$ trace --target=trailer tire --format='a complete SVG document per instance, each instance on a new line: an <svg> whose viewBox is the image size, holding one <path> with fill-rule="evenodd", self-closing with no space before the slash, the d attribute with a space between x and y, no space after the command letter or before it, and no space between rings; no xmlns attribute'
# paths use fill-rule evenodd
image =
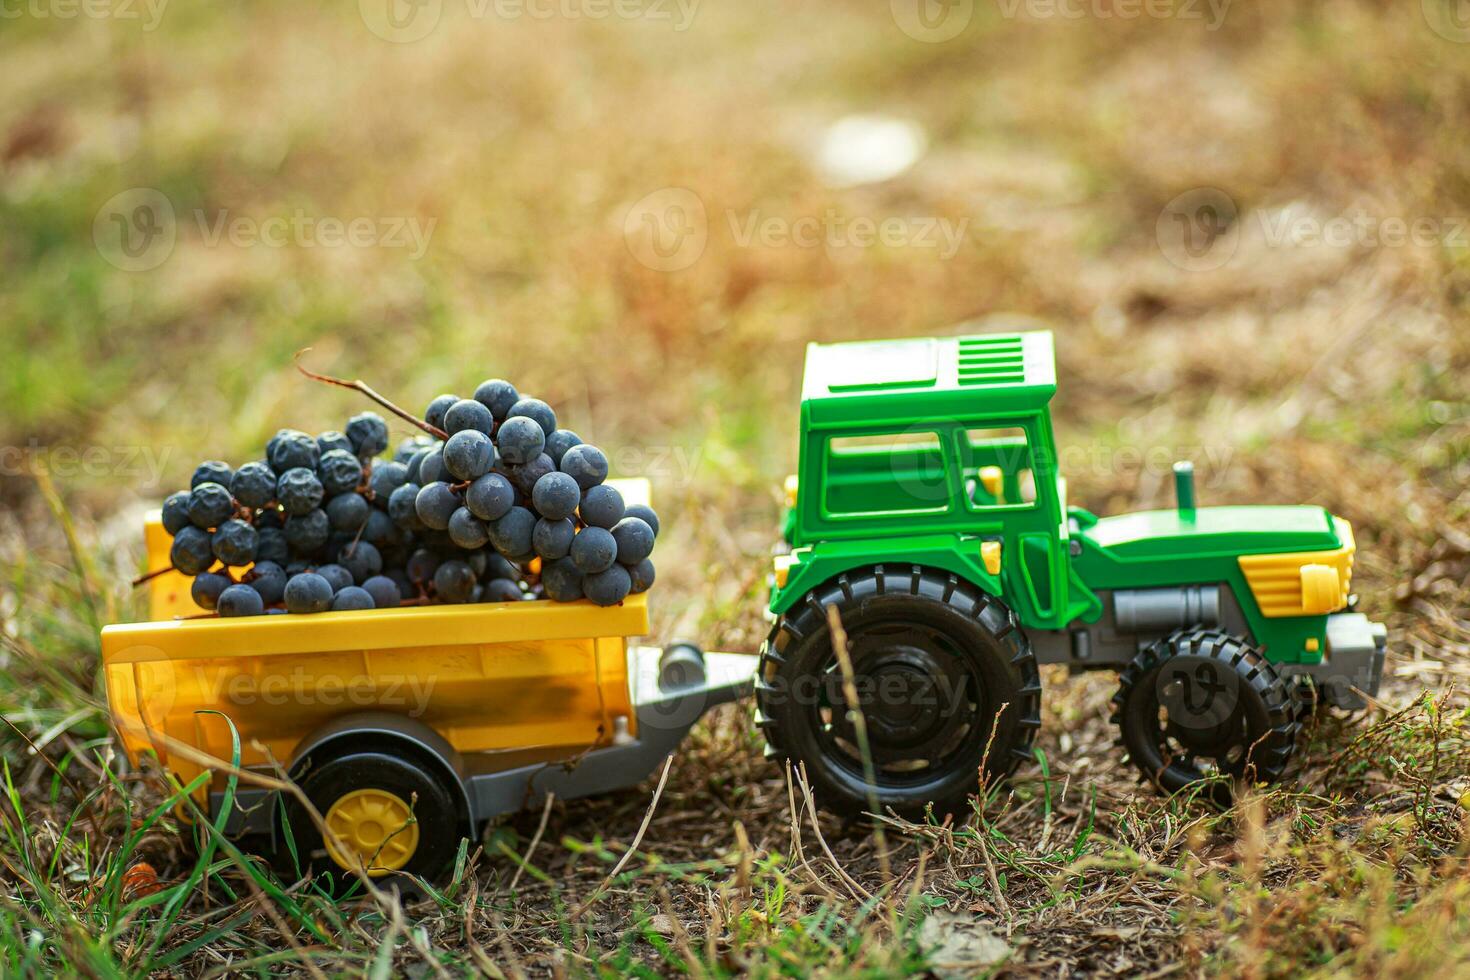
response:
<svg viewBox="0 0 1470 980"><path fill-rule="evenodd" d="M303 792L350 852L344 855L328 844L321 830L297 799L288 796L285 810L298 858L305 869L329 869L343 882L357 879L350 867L353 853L369 867L369 877L403 874L432 878L452 860L461 828L457 801L432 768L408 753L366 747L306 763L298 782Z"/></svg>
<svg viewBox="0 0 1470 980"><path fill-rule="evenodd" d="M915 818L931 803L936 816L969 814L969 798L980 791L982 767L987 784L1002 779L1027 759L1040 722L1040 677L1030 644L1011 609L952 573L911 565L877 565L847 572L813 590L778 619L764 646L756 686L758 717L771 757L802 765L822 807L853 817L877 807ZM827 613L828 607L836 607L846 633L876 779L870 788L863 758L855 746Z"/></svg>

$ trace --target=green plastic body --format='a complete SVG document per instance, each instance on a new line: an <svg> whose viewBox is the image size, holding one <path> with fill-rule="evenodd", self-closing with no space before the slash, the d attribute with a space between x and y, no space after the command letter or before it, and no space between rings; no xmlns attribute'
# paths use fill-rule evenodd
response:
<svg viewBox="0 0 1470 980"><path fill-rule="evenodd" d="M1327 615L1265 616L1241 569L1240 556L1326 551L1343 547L1350 530L1323 508L1310 506L1196 506L1191 491L1184 507L1101 518L1067 504L1049 409L1056 385L1051 333L1029 333L809 346L800 417L800 453L797 490L782 527L791 549L784 586L772 588L771 612L781 614L813 587L851 569L877 564L917 564L949 571L1008 603L1027 630L1062 630L1097 621L1105 613L1100 591L1209 584L1225 587L1234 597L1255 641L1273 662L1319 663L1327 629ZM986 542L999 542L999 567L992 573L985 560Z"/></svg>

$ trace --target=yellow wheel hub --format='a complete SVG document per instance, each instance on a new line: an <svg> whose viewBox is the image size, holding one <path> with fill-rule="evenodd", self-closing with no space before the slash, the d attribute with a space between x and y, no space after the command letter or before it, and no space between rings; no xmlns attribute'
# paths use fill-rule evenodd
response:
<svg viewBox="0 0 1470 980"><path fill-rule="evenodd" d="M395 794L382 789L366 788L345 794L334 802L325 815L325 823L346 849L345 855L329 838L326 843L329 855L338 865L347 870L365 866L368 875L376 877L403 867L415 854L419 840L419 827L408 804Z"/></svg>

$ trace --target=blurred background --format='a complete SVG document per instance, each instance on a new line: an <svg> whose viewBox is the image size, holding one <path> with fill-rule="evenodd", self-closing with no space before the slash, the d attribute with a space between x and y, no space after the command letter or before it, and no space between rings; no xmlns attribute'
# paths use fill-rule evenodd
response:
<svg viewBox="0 0 1470 980"><path fill-rule="evenodd" d="M711 0L370 0L321 8L282 1L200 5L174 0L5 0L0 7L0 335L0 620L12 645L54 660L85 689L95 668L97 623L138 614L125 581L141 569L140 513L184 484L199 459L253 460L276 428L337 429L366 403L301 378L291 360L369 383L412 410L497 375L552 403L569 426L610 450L615 475L649 474L666 524L655 613L659 635L694 634L711 647L754 650L766 628L759 614L782 477L794 467L800 371L806 342L1047 326L1058 333L1058 436L1074 502L1100 513L1167 503L1171 461L1194 458L1205 502L1313 502L1355 522L1364 611L1393 625L1396 676L1435 686L1465 673L1470 479L1470 9L1457 0L926 0L716 3ZM62 682L32 666L4 696L9 713L44 727L74 710ZM1104 736L1102 686L1048 707L1049 740Z"/></svg>
<svg viewBox="0 0 1470 980"><path fill-rule="evenodd" d="M719 591L737 584L700 566L762 570L781 479L795 461L794 416L805 342L1037 325L1058 330L1060 442L1078 501L1101 511L1158 502L1171 458L1192 449L1210 499L1306 499L1344 511L1369 533L1364 552L1392 562L1395 550L1370 546L1387 522L1412 512L1395 545L1463 516L1470 174L1470 24L1452 4L1198 0L892 0L891 4L719 4L690 0L374 0L324 11L281 2L201 7L159 0L14 0L4 31L3 159L0 420L8 539L45 531L27 516L28 471L43 462L71 508L89 523L178 488L200 458L253 459L276 427L338 428L361 404L299 377L290 356L309 345L311 366L368 381L412 408L497 374L549 400L586 436L622 452L617 470L649 472L665 505L682 507L683 587Z"/></svg>

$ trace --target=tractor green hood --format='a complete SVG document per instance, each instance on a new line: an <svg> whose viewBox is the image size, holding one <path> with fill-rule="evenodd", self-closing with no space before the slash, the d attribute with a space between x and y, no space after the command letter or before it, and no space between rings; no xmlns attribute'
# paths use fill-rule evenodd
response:
<svg viewBox="0 0 1470 980"><path fill-rule="evenodd" d="M1073 568L1090 590L1145 588L1216 582L1225 584L1238 600L1257 643L1311 659L1320 657L1324 616L1348 605L1355 545L1350 524L1317 506L1227 506L1132 513L1088 522L1087 515L1077 515L1081 549Z"/></svg>
<svg viewBox="0 0 1470 980"><path fill-rule="evenodd" d="M1093 544L1121 560L1128 560L1324 551L1340 548L1344 543L1331 514L1323 508L1311 506L1222 506L1202 507L1192 511L1166 510L1139 512L1098 519L1095 524L1082 528L1082 535Z"/></svg>

